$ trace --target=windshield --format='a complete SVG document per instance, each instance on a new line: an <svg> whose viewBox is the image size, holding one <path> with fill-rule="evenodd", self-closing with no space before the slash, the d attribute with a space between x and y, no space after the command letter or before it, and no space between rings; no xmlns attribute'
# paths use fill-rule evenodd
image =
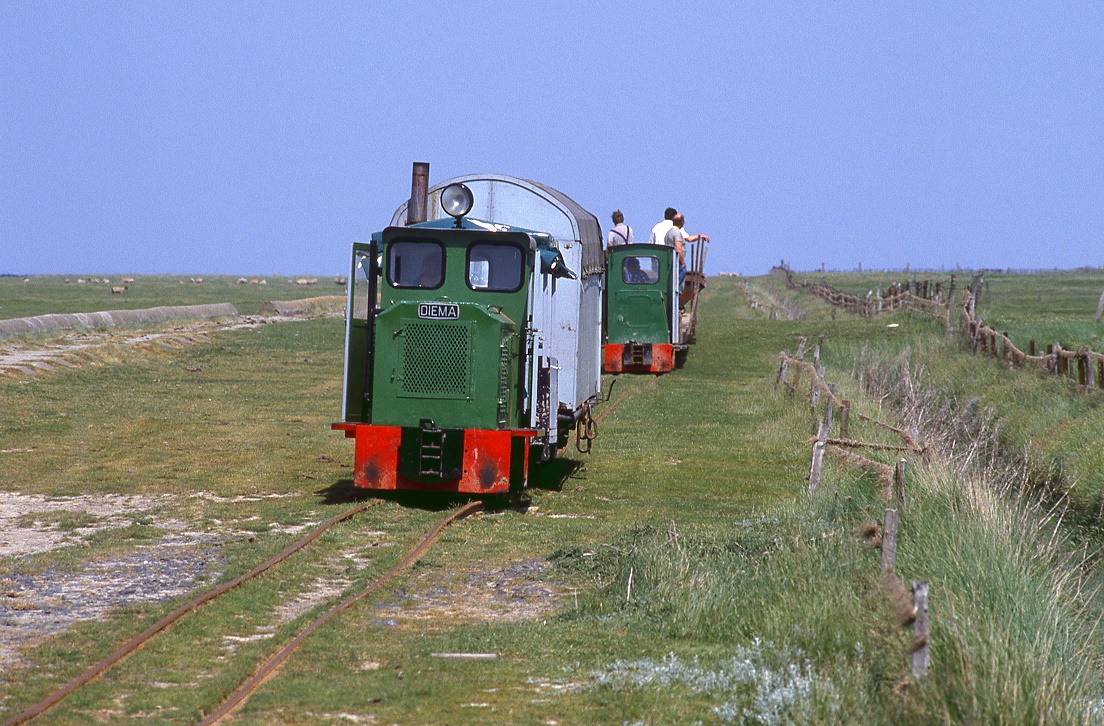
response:
<svg viewBox="0 0 1104 726"><path fill-rule="evenodd" d="M435 289L441 286L444 276L444 248L437 242L424 240L400 241L391 243L388 250L387 276L389 284L397 288Z"/></svg>
<svg viewBox="0 0 1104 726"><path fill-rule="evenodd" d="M659 259L654 256L627 256L623 259L622 268L622 278L625 283L632 284L655 284L659 278Z"/></svg>
<svg viewBox="0 0 1104 726"><path fill-rule="evenodd" d="M472 289L489 291L512 292L521 288L523 280L523 252L521 248L513 244L474 243L469 249L468 258L468 284Z"/></svg>

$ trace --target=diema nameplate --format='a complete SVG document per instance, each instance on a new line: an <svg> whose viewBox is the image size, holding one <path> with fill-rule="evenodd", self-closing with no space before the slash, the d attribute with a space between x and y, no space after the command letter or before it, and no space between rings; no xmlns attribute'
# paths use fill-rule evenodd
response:
<svg viewBox="0 0 1104 726"><path fill-rule="evenodd" d="M419 303L418 308L418 317L422 319L449 320L454 320L459 319L459 305L446 303Z"/></svg>

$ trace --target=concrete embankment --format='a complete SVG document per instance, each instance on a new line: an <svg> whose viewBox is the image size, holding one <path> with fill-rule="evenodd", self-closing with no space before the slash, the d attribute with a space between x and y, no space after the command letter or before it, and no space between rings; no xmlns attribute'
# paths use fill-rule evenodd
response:
<svg viewBox="0 0 1104 726"><path fill-rule="evenodd" d="M262 304L257 314L264 316L278 315L283 316L298 316L343 311L346 303L346 297L342 295L324 296L287 301L272 301Z"/></svg>

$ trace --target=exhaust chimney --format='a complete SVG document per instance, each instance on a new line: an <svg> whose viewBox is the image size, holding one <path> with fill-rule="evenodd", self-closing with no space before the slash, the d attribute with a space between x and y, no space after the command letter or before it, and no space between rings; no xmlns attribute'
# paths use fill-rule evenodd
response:
<svg viewBox="0 0 1104 726"><path fill-rule="evenodd" d="M406 225L410 225L427 221L428 210L429 162L413 162L411 195L408 205Z"/></svg>

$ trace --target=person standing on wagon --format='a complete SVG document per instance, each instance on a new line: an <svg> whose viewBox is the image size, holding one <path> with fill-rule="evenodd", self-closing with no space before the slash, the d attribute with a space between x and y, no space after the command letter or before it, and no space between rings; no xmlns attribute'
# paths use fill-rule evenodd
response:
<svg viewBox="0 0 1104 726"><path fill-rule="evenodd" d="M665 209L664 220L655 225L652 230L649 244L665 244L665 236L672 226L672 221L677 212L674 208L670 207Z"/></svg>
<svg viewBox="0 0 1104 726"><path fill-rule="evenodd" d="M700 240L709 241L709 236L702 234L688 236L683 229L685 220L682 214L675 214L672 220L672 228L665 234L664 244L675 247L679 260L679 291L681 292L687 271L685 260L684 245Z"/></svg>
<svg viewBox="0 0 1104 726"><path fill-rule="evenodd" d="M607 248L623 244L634 244L634 236L631 227L624 223L624 215L619 209L612 213L611 218L614 224L609 233L607 239Z"/></svg>

